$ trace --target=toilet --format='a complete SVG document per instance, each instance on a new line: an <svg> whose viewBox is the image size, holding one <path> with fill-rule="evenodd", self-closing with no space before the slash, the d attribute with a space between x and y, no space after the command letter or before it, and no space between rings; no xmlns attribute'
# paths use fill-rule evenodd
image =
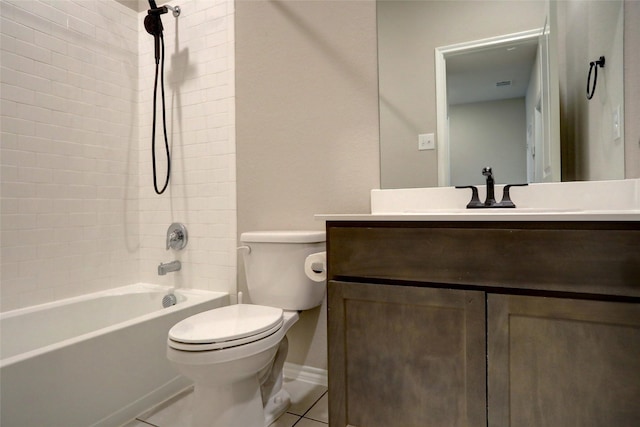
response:
<svg viewBox="0 0 640 427"><path fill-rule="evenodd" d="M325 259L325 232L313 231L264 231L242 233L241 238L248 291L252 304L238 304L218 308L197 314L181 321L171 328L168 336L167 357L180 373L195 383L191 427L266 427L284 413L290 404L290 397L282 387L284 364L288 348L287 331L298 319L298 312L320 306L325 294L326 263Z"/></svg>

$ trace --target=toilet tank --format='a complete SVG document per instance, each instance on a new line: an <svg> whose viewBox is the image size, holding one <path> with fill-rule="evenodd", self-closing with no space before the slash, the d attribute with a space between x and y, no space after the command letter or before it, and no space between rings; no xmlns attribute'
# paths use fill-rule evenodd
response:
<svg viewBox="0 0 640 427"><path fill-rule="evenodd" d="M261 231L242 233L240 239L243 245L251 248L243 251L244 264L249 295L252 303L282 308L286 310L304 310L319 306L322 302L325 294L326 284L325 280L317 281L311 280L305 273L305 259L312 254L325 251L325 243L326 237L324 231Z"/></svg>

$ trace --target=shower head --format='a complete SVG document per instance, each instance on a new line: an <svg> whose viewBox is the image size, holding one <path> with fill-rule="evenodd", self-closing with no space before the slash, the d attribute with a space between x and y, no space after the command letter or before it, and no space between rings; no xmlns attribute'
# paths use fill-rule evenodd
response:
<svg viewBox="0 0 640 427"><path fill-rule="evenodd" d="M148 0L150 7L144 21L145 28L149 34L156 36L162 34L163 28L161 20L160 15L167 13L167 7L162 7L158 8L155 0Z"/></svg>
<svg viewBox="0 0 640 427"><path fill-rule="evenodd" d="M160 35L163 31L162 22L159 15L153 15L149 14L145 16L144 23L145 28L148 33L154 36Z"/></svg>
<svg viewBox="0 0 640 427"><path fill-rule="evenodd" d="M144 24L146 31L150 34L154 36L155 42L155 59L157 65L160 59L160 39L162 36L163 28L161 19L160 15L156 15L148 14L144 20ZM152 0L148 0L151 2Z"/></svg>
<svg viewBox="0 0 640 427"><path fill-rule="evenodd" d="M156 64L158 64L160 60L160 49L161 39L163 36L163 27L161 19L161 15L167 13L170 9L172 12L174 17L178 17L181 11L179 6L174 7L166 5L158 7L155 0L148 0L150 7L144 20L144 25L147 32L155 37L155 56Z"/></svg>

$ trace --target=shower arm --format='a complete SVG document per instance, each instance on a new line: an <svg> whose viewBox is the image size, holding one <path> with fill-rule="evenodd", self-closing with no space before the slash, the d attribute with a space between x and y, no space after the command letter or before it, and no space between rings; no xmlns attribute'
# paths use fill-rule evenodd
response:
<svg viewBox="0 0 640 427"><path fill-rule="evenodd" d="M164 5L156 8L152 8L148 10L148 14L153 15L161 15L167 13L168 13L168 9L172 11L173 16L177 18L181 14L181 10L180 6L176 6Z"/></svg>
<svg viewBox="0 0 640 427"><path fill-rule="evenodd" d="M163 6L165 7L172 11L173 16L176 18L179 16L180 16L181 11L180 6L175 6L175 7L168 5Z"/></svg>

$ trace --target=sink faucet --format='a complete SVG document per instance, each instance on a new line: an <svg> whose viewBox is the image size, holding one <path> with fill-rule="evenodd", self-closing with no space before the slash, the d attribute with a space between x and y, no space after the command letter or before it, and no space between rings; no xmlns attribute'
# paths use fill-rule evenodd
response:
<svg viewBox="0 0 640 427"><path fill-rule="evenodd" d="M487 206L492 206L496 205L496 202L494 192L494 180L492 171L492 167L484 167L482 171L482 175L486 177L486 199L484 205Z"/></svg>
<svg viewBox="0 0 640 427"><path fill-rule="evenodd" d="M466 208L516 208L515 204L511 200L509 191L512 186L526 186L529 184L513 184L505 185L503 189L503 199L498 203L495 199L495 191L494 187L495 183L491 167L484 167L482 170L482 175L486 177L486 199L484 203L480 201L477 186L456 186L456 188L470 188L472 191L472 196L471 201L467 204Z"/></svg>
<svg viewBox="0 0 640 427"><path fill-rule="evenodd" d="M181 262L177 260L167 263L162 263L162 261L158 267L158 275L166 275L167 272L172 272L179 271L181 268Z"/></svg>

